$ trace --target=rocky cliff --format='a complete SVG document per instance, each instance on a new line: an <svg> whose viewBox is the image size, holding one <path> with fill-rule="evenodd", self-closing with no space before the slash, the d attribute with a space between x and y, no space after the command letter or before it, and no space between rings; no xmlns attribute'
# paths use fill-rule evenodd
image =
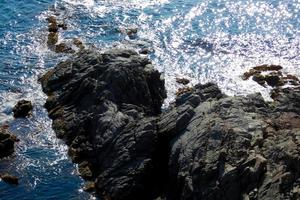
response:
<svg viewBox="0 0 300 200"><path fill-rule="evenodd" d="M281 89L274 102L265 102L259 93L244 97L229 97L223 94L215 84L211 83L203 85L199 84L178 97L174 103L161 114L161 106L166 95L163 78L147 58L141 57L133 51L122 49L113 49L104 53L92 51L82 51L66 61L59 64L41 78L43 89L48 96L46 107L53 122L53 127L58 137L63 139L69 145L69 154L74 162L79 163L79 171L84 178L94 182L96 193L103 199L121 200L150 199L159 199L182 200L186 199L205 200L300 199L300 181L299 177L300 167L300 91L292 88Z"/></svg>

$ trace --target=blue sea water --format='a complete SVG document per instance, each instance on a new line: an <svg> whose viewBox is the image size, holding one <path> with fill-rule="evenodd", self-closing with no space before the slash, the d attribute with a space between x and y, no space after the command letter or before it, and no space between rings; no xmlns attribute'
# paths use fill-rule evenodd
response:
<svg viewBox="0 0 300 200"><path fill-rule="evenodd" d="M47 16L54 15L68 25L68 29L60 32L59 41L71 42L75 38L79 38L88 46L102 50L113 46L124 47L130 47L138 51L144 48L150 49L149 57L155 65L165 76L168 95L165 105L174 99L174 94L179 86L174 79L178 76L191 79L191 85L199 82L204 83L210 81L216 82L227 95L244 95L259 91L268 100L268 93L270 89L258 85L251 80L243 81L241 75L255 65L264 64L278 64L283 66L283 73L300 76L300 4L299 0L186 0L70 0L0 0L0 124L8 123L11 130L22 140L17 144L15 155L11 158L0 161L0 173L7 172L16 175L20 178L20 186L12 186L0 181L0 199L6 200L19 199L93 199L93 196L82 191L84 182L78 175L76 167L67 157L67 149L63 142L57 139L51 127L51 122L43 106L45 97L37 80L40 75L60 61L67 59L68 55L54 53L47 48ZM30 99L34 105L33 117L15 120L12 117L12 108L19 99ZM132 28L138 28L138 33L136 37L130 38L125 34L126 30Z"/></svg>

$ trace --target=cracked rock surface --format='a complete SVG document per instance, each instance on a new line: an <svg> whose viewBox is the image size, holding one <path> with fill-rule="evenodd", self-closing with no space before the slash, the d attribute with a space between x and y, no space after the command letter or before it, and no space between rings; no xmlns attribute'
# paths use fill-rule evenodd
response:
<svg viewBox="0 0 300 200"><path fill-rule="evenodd" d="M203 85L199 84L177 97L176 101L165 111L161 114L161 106L166 95L164 80L148 59L140 56L132 50L120 49L113 49L103 53L85 50L80 52L68 60L59 64L41 78L43 89L48 96L46 107L53 122L53 127L58 137L63 139L69 147L69 154L74 162L79 163L79 171L84 178L95 183L95 191L102 199L125 200L130 199L211 200L300 199L300 194L300 102L300 91L292 88L282 89L274 102L265 102L259 93L243 97L228 97L221 92L217 85L209 83Z"/></svg>

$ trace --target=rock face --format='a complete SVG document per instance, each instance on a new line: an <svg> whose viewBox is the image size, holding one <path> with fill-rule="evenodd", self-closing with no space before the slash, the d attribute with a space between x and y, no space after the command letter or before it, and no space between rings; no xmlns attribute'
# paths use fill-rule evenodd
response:
<svg viewBox="0 0 300 200"><path fill-rule="evenodd" d="M289 88L281 91L274 102L266 103L258 93L245 97L226 97L214 83L197 86L180 94L167 111L161 113L160 109L166 94L163 81L160 77L160 73L154 69L148 59L140 57L135 52L128 50L114 49L101 54L89 51L82 51L76 56L60 64L43 76L41 80L44 92L48 95L46 106L53 121L53 127L58 137L64 139L69 146L69 153L74 162L79 163L79 171L85 179L95 182L95 191L104 199L123 200L132 199L209 200L300 199L300 194L300 90Z"/></svg>

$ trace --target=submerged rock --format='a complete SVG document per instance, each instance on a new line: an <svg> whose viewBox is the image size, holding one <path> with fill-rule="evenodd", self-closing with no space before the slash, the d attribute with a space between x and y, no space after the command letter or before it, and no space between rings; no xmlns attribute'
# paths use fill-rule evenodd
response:
<svg viewBox="0 0 300 200"><path fill-rule="evenodd" d="M95 189L95 183L93 182L88 182L85 184L84 191L89 192L93 192Z"/></svg>
<svg viewBox="0 0 300 200"><path fill-rule="evenodd" d="M0 175L0 178L5 182L9 184L18 185L19 183L18 179L17 177L6 173L7 174Z"/></svg>
<svg viewBox="0 0 300 200"><path fill-rule="evenodd" d="M156 199L185 200L189 199L210 200L229 200L252 199L266 200L273 199L297 199L300 195L300 172L300 91L293 88L286 88L280 91L274 102L270 103L264 101L261 95L255 94L244 97L228 97L221 92L217 85L209 83L203 85L199 84L178 96L175 102L162 114L160 108L166 95L164 84L159 72L155 70L148 59L141 57L132 50L114 49L101 54L93 51L82 51L72 58L59 64L43 76L41 80L44 92L48 94L46 107L53 122L53 127L58 137L63 138L69 146L69 153L74 162L80 163L79 170L83 177L95 183L95 191L104 199L124 200L131 199Z"/></svg>
<svg viewBox="0 0 300 200"><path fill-rule="evenodd" d="M17 118L23 118L28 116L28 114L29 116L31 112L33 108L33 107L30 101L24 100L20 100L20 102L19 100L13 109L14 117Z"/></svg>
<svg viewBox="0 0 300 200"><path fill-rule="evenodd" d="M67 24L64 22L61 23L60 24L59 22L58 27L64 29L62 30L67 30L68 28Z"/></svg>
<svg viewBox="0 0 300 200"><path fill-rule="evenodd" d="M46 20L49 22L47 23L50 23L57 24L57 20L55 16L49 16L49 18L48 16Z"/></svg>
<svg viewBox="0 0 300 200"><path fill-rule="evenodd" d="M283 91L285 87L291 87L291 86L296 89L295 86L300 86L300 82L298 78L296 76L288 74L285 75L281 70L283 69L281 66L277 65L262 65L254 67L253 68L243 74L242 79L245 80L249 79L252 75L252 80L264 87L270 86L272 87L271 94L270 93L271 98L275 99L280 95L279 93Z"/></svg>

